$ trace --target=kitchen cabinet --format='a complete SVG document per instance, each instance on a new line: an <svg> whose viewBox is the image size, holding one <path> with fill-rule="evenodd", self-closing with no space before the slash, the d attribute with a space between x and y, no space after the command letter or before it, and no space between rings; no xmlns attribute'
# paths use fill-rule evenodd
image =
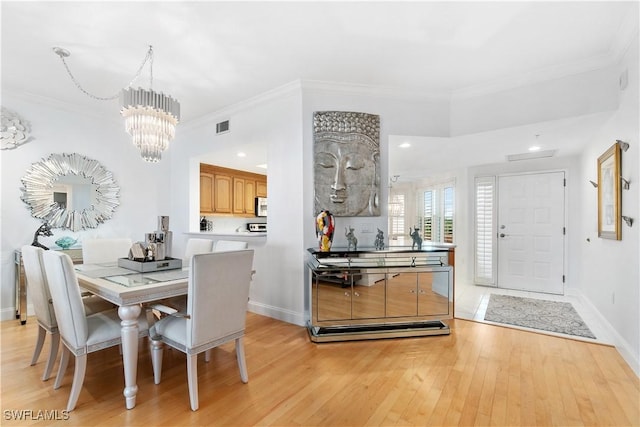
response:
<svg viewBox="0 0 640 427"><path fill-rule="evenodd" d="M245 179L237 177L233 177L233 214L245 214Z"/></svg>
<svg viewBox="0 0 640 427"><path fill-rule="evenodd" d="M232 176L220 173L216 173L214 176L214 188L213 192L214 200L214 213L220 213L224 214L231 213L232 209Z"/></svg>
<svg viewBox="0 0 640 427"><path fill-rule="evenodd" d="M244 190L244 213L250 216L255 216L255 208L256 186L256 181L250 179L245 181Z"/></svg>
<svg viewBox="0 0 640 427"><path fill-rule="evenodd" d="M249 172L205 164L200 164L200 215L228 215L246 217L255 217L254 201L260 188L261 194L266 194L266 176Z"/></svg>
<svg viewBox="0 0 640 427"><path fill-rule="evenodd" d="M264 180L257 180L256 183L256 197L267 197L267 183L266 179Z"/></svg>
<svg viewBox="0 0 640 427"><path fill-rule="evenodd" d="M210 214L214 213L214 203L213 195L214 185L214 175L209 173L205 173L201 172L200 177L200 212L203 214Z"/></svg>
<svg viewBox="0 0 640 427"><path fill-rule="evenodd" d="M450 245L433 245L419 251L397 247L382 251L370 250L350 251L333 249L329 252L321 252L315 249L309 249L310 256L307 265L310 275L308 330L311 340L317 342L449 334L449 326L443 321L454 318L454 247Z"/></svg>

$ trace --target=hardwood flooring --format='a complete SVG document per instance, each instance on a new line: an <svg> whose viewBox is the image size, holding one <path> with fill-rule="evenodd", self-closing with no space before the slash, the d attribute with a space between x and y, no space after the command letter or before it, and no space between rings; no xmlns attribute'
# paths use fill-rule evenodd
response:
<svg viewBox="0 0 640 427"><path fill-rule="evenodd" d="M162 383L154 386L147 345L141 345L138 373L139 389L136 408L127 411L124 404L122 363L117 347L89 355L86 377L77 406L67 420L33 419L56 413L62 419L70 389L73 367L71 362L60 390L53 390L53 378L46 382L41 381L49 339L37 364L29 367L37 330L35 319L31 317L25 326L14 320L1 323L1 389L2 425L131 426L233 425L238 426L405 426L426 425L449 426L547 426L640 426L640 387L638 378L613 347L567 339L457 319L450 322L452 335L319 344L311 343L304 328L249 313L245 340L249 383L241 384L232 342L214 350L209 364L201 357L198 364L200 408L197 412L190 411L186 379L186 363L184 354L165 348ZM14 420L19 413L28 419Z"/></svg>

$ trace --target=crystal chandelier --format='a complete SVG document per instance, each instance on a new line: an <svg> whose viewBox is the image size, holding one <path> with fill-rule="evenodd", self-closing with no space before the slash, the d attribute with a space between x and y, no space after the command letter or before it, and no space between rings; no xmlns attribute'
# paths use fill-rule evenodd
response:
<svg viewBox="0 0 640 427"><path fill-rule="evenodd" d="M121 107L120 111L125 120L125 129L132 137L134 145L139 149L144 160L150 162L159 162L163 151L167 149L171 140L175 138L175 128L180 119L180 103L170 96L155 92L151 89L153 82L153 49L150 45L147 54L134 77L127 87L117 94L110 97L99 97L92 94L83 89L71 72L65 60L71 54L67 50L57 47L53 48L54 52L60 57L71 79L82 92L95 99L102 100L111 100L120 97ZM147 61L150 65L150 82L148 90L141 88L134 89L130 86L139 76Z"/></svg>

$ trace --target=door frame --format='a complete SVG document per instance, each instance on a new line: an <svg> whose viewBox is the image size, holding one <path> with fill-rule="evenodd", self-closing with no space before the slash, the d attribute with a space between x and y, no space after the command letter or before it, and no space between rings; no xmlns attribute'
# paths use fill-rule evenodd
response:
<svg viewBox="0 0 640 427"><path fill-rule="evenodd" d="M566 183L565 189L564 212L564 220L566 231L564 242L564 258L563 267L565 276L564 291L565 295L573 289L571 285L570 254L571 240L571 231L575 224L569 222L570 214L569 210L570 204L575 198L570 187L571 181L571 174L567 168L548 168L550 169L531 170L527 170L519 172L504 172L496 171L494 172L474 174L469 177L469 183L470 187L469 196L472 201L472 209L469 215L471 233L469 235L471 239L470 252L475 267L476 257L477 255L475 250L477 234L475 219L477 204L475 196L477 179L482 178L492 178L495 186L494 201L492 233L496 243L493 249L493 257L497 260L498 255L497 242L498 226L497 221L498 209L497 205L498 195L498 178L505 176L560 172L564 172ZM496 262L493 266L494 277L492 281L478 280L474 266L472 272L472 283L475 285L496 288L498 287L497 278L498 267Z"/></svg>
<svg viewBox="0 0 640 427"><path fill-rule="evenodd" d="M496 212L495 210L496 220L495 225L496 229L494 230L496 237L499 232L498 227L498 218L499 206L498 206L500 187L499 182L500 177L522 176L524 175L545 174L556 173L560 172L564 173L565 184L564 189L564 221L565 233L563 241L563 261L562 265L564 274L563 291L561 295L566 295L570 284L568 267L569 249L568 245L570 233L569 217L568 212L569 192L569 173L567 169L561 168L559 169L552 169L532 170L520 172L499 173L495 175L496 191L495 195L496 199ZM494 286L501 289L509 289L507 288L500 288L499 283L499 267L497 264L499 261L499 255L498 251L499 245L496 245L494 254L496 258L496 282ZM522 292L530 292L544 294L546 292L527 291Z"/></svg>

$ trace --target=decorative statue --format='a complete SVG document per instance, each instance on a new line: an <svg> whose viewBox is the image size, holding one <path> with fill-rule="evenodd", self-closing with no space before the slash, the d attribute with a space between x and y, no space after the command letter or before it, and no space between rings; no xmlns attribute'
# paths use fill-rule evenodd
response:
<svg viewBox="0 0 640 427"><path fill-rule="evenodd" d="M412 237L413 241L412 246L412 250L417 246L417 250L421 250L422 243L422 239L419 234L418 232L419 228L415 227L413 233L410 228L410 236Z"/></svg>
<svg viewBox="0 0 640 427"><path fill-rule="evenodd" d="M313 112L314 166L314 212L318 212L322 209L329 208L336 217L368 216L380 216L380 167L379 163L380 151L380 119L378 115L356 112L330 111Z"/></svg>
<svg viewBox="0 0 640 427"><path fill-rule="evenodd" d="M353 250L357 252L357 245L358 241L354 234L354 228L349 227L348 230L345 226L345 236L347 237L348 245L348 250L351 250L352 245L353 246Z"/></svg>
<svg viewBox="0 0 640 427"><path fill-rule="evenodd" d="M377 230L377 235L375 241L375 246L376 250L384 250L384 245L385 247L384 240L384 235L382 230L378 229Z"/></svg>
<svg viewBox="0 0 640 427"><path fill-rule="evenodd" d="M44 222L36 231L34 234L34 238L31 244L33 246L42 248L45 250L49 250L49 248L38 242L38 237L41 236L52 236L53 234L48 223Z"/></svg>
<svg viewBox="0 0 640 427"><path fill-rule="evenodd" d="M334 234L335 227L334 218L333 214L327 210L323 210L316 218L316 235L318 239L318 246L321 252L326 252L330 251L331 246Z"/></svg>

